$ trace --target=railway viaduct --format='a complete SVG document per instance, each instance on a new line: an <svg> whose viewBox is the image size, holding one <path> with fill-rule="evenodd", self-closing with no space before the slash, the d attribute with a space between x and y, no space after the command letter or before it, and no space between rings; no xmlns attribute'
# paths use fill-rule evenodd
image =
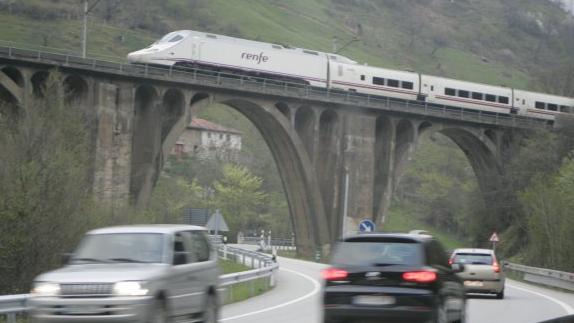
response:
<svg viewBox="0 0 574 323"><path fill-rule="evenodd" d="M381 227L402 171L422 136L439 132L452 139L466 154L475 172L486 199L495 199L500 175L504 170L504 163L524 130L546 126L537 121L513 116L493 116L451 107L441 107L369 96L362 96L264 80L256 80L191 70L181 71L123 64L10 48L0 48L0 101L23 105L40 92L50 70L58 69L69 92L71 104L83 110L88 117L93 140L93 190L97 199L113 208L120 209L128 205L144 206L148 200L170 150L185 127L200 111L215 103L224 104L242 113L257 127L273 154L285 189L298 245L304 252L309 253L316 248L327 248L345 230L353 230L362 219L372 219Z"/></svg>

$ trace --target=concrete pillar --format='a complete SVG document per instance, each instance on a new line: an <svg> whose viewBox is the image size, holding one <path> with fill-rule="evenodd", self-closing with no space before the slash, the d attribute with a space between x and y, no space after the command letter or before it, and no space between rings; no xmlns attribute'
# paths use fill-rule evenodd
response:
<svg viewBox="0 0 574 323"><path fill-rule="evenodd" d="M95 105L97 125L96 133L96 145L94 169L94 192L98 200L114 209L118 209L127 206L129 202L129 196L132 142L131 129L131 121L133 117L133 92L131 87L121 87L114 84L102 82L95 84L96 89Z"/></svg>
<svg viewBox="0 0 574 323"><path fill-rule="evenodd" d="M360 221L364 219L373 219L373 196L374 176L374 166L375 160L373 150L375 139L374 137L376 124L376 117L364 114L348 114L344 116L344 149L343 154L344 166L347 171L349 178L349 185L347 201L347 218L343 220L344 235L357 231ZM342 209L341 216L346 212ZM340 195L344 199L344 192ZM340 205L345 205L344 201Z"/></svg>

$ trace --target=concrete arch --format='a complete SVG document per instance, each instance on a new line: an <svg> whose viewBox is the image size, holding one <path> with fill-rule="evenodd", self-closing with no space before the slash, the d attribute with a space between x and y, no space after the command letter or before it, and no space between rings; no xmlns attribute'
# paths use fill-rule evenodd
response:
<svg viewBox="0 0 574 323"><path fill-rule="evenodd" d="M385 211L389 206L392 194L391 183L391 175L393 171L393 166L392 162L394 158L395 127L391 119L385 116L381 116L376 119L375 134L375 143L374 152L375 160L373 198L373 217L377 223L382 223Z"/></svg>
<svg viewBox="0 0 574 323"><path fill-rule="evenodd" d="M0 68L0 101L12 105L16 105L22 103L24 99L24 92L23 90L25 81L23 76L21 72L16 68L8 66Z"/></svg>
<svg viewBox="0 0 574 323"><path fill-rule="evenodd" d="M293 130L289 123L277 109L268 108L262 104L242 99L230 98L216 101L218 103L226 105L240 112L253 123L267 143L277 165L283 184L295 229L297 244L303 254L311 255L317 246L328 247L330 240L330 233L322 202L321 194L311 162L307 155L302 141Z"/></svg>
<svg viewBox="0 0 574 323"><path fill-rule="evenodd" d="M338 229L342 228L342 220L339 215L339 186L341 171L337 156L341 154L340 131L341 127L340 122L340 118L337 112L331 109L326 109L321 114L319 118L319 144L317 148L317 165L316 169L323 200L327 220L329 221L331 233L339 237Z"/></svg>
<svg viewBox="0 0 574 323"><path fill-rule="evenodd" d="M310 159L312 160L314 155L315 122L316 118L313 109L307 106L303 106L298 109L295 114L295 129L298 134L303 142L305 146L306 151Z"/></svg>
<svg viewBox="0 0 574 323"><path fill-rule="evenodd" d="M185 113L185 97L183 93L179 90L174 89L170 89L163 94L162 107L162 112L161 139L163 143L172 129L174 125L178 122Z"/></svg>
<svg viewBox="0 0 574 323"><path fill-rule="evenodd" d="M66 98L65 96L66 103L74 107L81 108L84 106L88 98L88 82L82 76L72 74L64 78L64 87Z"/></svg>
<svg viewBox="0 0 574 323"><path fill-rule="evenodd" d="M135 119L133 129L132 154L131 167L130 196L133 204L141 208L148 201L153 187L159 174L161 165L159 149L161 144L161 124L156 121L161 119L161 110L158 106L158 91L153 87L147 85L143 85L136 88L135 93L135 105L134 109Z"/></svg>
<svg viewBox="0 0 574 323"><path fill-rule="evenodd" d="M35 97L40 98L44 97L46 89L46 83L48 79L49 75L49 71L38 71L33 74L31 78L32 92Z"/></svg>
<svg viewBox="0 0 574 323"><path fill-rule="evenodd" d="M275 107L288 119L286 120L291 120L291 111L289 107L286 103L280 102L279 102L275 104Z"/></svg>
<svg viewBox="0 0 574 323"><path fill-rule="evenodd" d="M396 129L396 139L394 159L393 163L394 165L394 169L393 171L394 175L392 187L396 187L397 186L403 171L407 164L409 156L413 149L416 138L416 129L414 125L411 121L403 119L398 122Z"/></svg>

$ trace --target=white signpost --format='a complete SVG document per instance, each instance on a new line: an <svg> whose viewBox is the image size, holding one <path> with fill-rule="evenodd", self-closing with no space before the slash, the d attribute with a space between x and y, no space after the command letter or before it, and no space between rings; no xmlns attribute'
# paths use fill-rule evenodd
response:
<svg viewBox="0 0 574 323"><path fill-rule="evenodd" d="M494 232L491 236L489 240L491 243L492 241L493 247L493 251L496 252L496 243L500 241L500 240L496 232Z"/></svg>

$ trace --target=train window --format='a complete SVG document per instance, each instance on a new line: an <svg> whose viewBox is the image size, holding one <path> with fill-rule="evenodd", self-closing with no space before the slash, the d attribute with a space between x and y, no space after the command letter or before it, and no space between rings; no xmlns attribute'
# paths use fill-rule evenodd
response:
<svg viewBox="0 0 574 323"><path fill-rule="evenodd" d="M548 110L553 111L558 111L558 106L555 104L548 104Z"/></svg>
<svg viewBox="0 0 574 323"><path fill-rule="evenodd" d="M335 60L337 60L337 56L331 55L330 54L330 59Z"/></svg>
<svg viewBox="0 0 574 323"><path fill-rule="evenodd" d="M361 75L361 80L364 81L365 81L365 75Z"/></svg>
<svg viewBox="0 0 574 323"><path fill-rule="evenodd" d="M399 81L398 80L388 79L387 82L387 86L392 87L397 87L398 89L399 85Z"/></svg>
<svg viewBox="0 0 574 323"><path fill-rule="evenodd" d="M431 91L434 91L434 86L435 85L431 86Z"/></svg>
<svg viewBox="0 0 574 323"><path fill-rule="evenodd" d="M524 105L526 104L526 100L524 98L522 101L523 106Z"/></svg>
<svg viewBox="0 0 574 323"><path fill-rule="evenodd" d="M317 55L318 57L319 53L312 51L307 50L303 50L303 53L314 55Z"/></svg>
<svg viewBox="0 0 574 323"><path fill-rule="evenodd" d="M278 45L273 45L271 46L275 49L282 49L282 47Z"/></svg>
<svg viewBox="0 0 574 323"><path fill-rule="evenodd" d="M560 106L560 112L567 113L571 112L570 111L570 107L566 106Z"/></svg>
<svg viewBox="0 0 574 323"><path fill-rule="evenodd" d="M546 104L541 102L538 102L538 100L535 104L535 108L538 109L544 110L546 108Z"/></svg>
<svg viewBox="0 0 574 323"><path fill-rule="evenodd" d="M373 84L378 85L383 85L384 87L385 83L385 79L384 78L374 77L373 78Z"/></svg>
<svg viewBox="0 0 574 323"><path fill-rule="evenodd" d="M403 81L402 84L402 88L407 89L408 89L412 90L414 87L414 83L410 82Z"/></svg>
<svg viewBox="0 0 574 323"><path fill-rule="evenodd" d="M472 98L476 100L483 100L484 95L482 94L484 93L472 92Z"/></svg>
<svg viewBox="0 0 574 323"><path fill-rule="evenodd" d="M487 94L485 96L485 100L489 102L496 102L496 97L495 95Z"/></svg>
<svg viewBox="0 0 574 323"><path fill-rule="evenodd" d="M207 34L205 35L209 38L217 39L217 36L212 34Z"/></svg>
<svg viewBox="0 0 574 323"><path fill-rule="evenodd" d="M456 90L451 88L445 88L445 94L449 96L456 96Z"/></svg>
<svg viewBox="0 0 574 323"><path fill-rule="evenodd" d="M458 96L464 98L469 98L470 94L469 91L463 90L459 90L458 92Z"/></svg>
<svg viewBox="0 0 574 323"><path fill-rule="evenodd" d="M181 35L176 35L176 36L169 40L169 42L177 42L183 39L184 37Z"/></svg>
<svg viewBox="0 0 574 323"><path fill-rule="evenodd" d="M498 98L498 102L504 104L509 104L509 99L508 97L500 96Z"/></svg>

